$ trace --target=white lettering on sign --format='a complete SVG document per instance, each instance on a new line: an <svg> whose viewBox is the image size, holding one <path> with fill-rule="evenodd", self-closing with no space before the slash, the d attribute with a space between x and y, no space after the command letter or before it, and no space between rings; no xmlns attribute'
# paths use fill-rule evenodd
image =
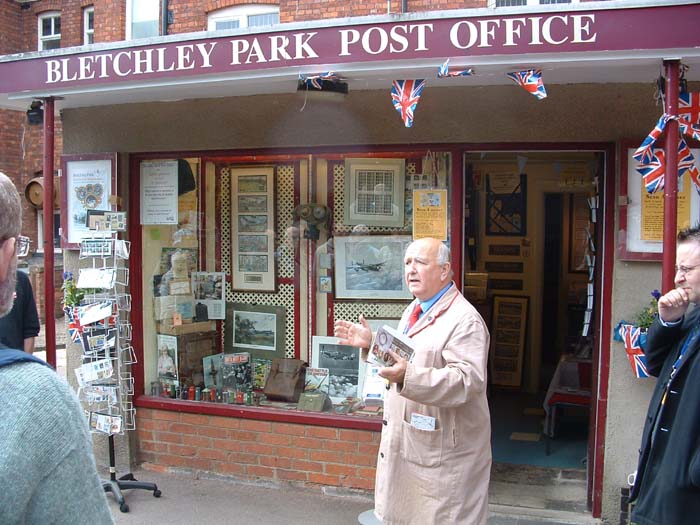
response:
<svg viewBox="0 0 700 525"><path fill-rule="evenodd" d="M496 46L510 47L517 46L537 46L545 44L560 45L567 43L595 43L597 34L592 30L592 25L595 21L595 14L584 14L582 15L553 15L545 18L541 17L494 19L479 20L476 23L470 20L462 20L452 25L449 34L450 42L455 48L463 50L475 47L480 48L488 48ZM529 39L525 41L527 32L529 28Z"/></svg>
<svg viewBox="0 0 700 525"><path fill-rule="evenodd" d="M386 52L388 47L389 53L402 53L408 50L417 51L427 51L426 31L433 31L433 24L421 24L399 25L394 26L388 31L382 27L371 27L362 32L355 29L343 29L339 30L341 40L339 56L350 56L354 53L350 48L359 44L361 51L374 55Z"/></svg>
<svg viewBox="0 0 700 525"><path fill-rule="evenodd" d="M286 64L292 61L302 62L320 57L325 63L337 63L342 56L347 60L367 60L371 57L383 58L390 55L395 58L421 56L442 58L463 51L480 49L494 52L507 51L528 53L544 46L565 46L570 50L572 45L596 44L596 13L558 14L496 18L467 18L456 20L396 23L320 29L316 31L280 32L273 34L258 34L229 40L217 39L192 43L172 44L83 54L45 60L46 84L118 79L180 71L200 71L214 68L216 72L225 72L240 66L254 67L265 64Z"/></svg>

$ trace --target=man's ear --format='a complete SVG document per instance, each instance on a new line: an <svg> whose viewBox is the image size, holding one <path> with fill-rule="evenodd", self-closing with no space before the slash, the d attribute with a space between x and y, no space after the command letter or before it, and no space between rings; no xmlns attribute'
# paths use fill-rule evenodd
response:
<svg viewBox="0 0 700 525"><path fill-rule="evenodd" d="M0 282L3 282L7 279L12 260L15 255L15 247L16 239L13 237L4 241L0 247Z"/></svg>
<svg viewBox="0 0 700 525"><path fill-rule="evenodd" d="M446 280L450 274L451 264L449 261L442 266L441 277L442 280Z"/></svg>

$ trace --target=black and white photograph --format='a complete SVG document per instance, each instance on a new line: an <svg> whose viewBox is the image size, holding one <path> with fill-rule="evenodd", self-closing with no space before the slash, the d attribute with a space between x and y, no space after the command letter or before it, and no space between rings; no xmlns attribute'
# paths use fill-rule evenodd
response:
<svg viewBox="0 0 700 525"><path fill-rule="evenodd" d="M361 379L364 375L365 364L360 357L361 349L351 346L337 344L337 337L313 336L312 364L313 368L327 368L329 372L329 383L328 392L334 405L341 403L348 397L355 398L359 397L362 388Z"/></svg>
<svg viewBox="0 0 700 525"><path fill-rule="evenodd" d="M254 233L265 232L268 228L268 219L267 215L258 215L242 214L238 216L238 229L240 233Z"/></svg>
<svg viewBox="0 0 700 525"><path fill-rule="evenodd" d="M403 267L403 257L406 248L411 241L411 236L403 235L398 236L382 235L350 235L350 236L335 236L335 294L337 298L352 299L411 299L411 295L404 280Z"/></svg>
<svg viewBox="0 0 700 525"><path fill-rule="evenodd" d="M256 212L268 212L267 204L268 196L266 195L238 195L238 212L243 212L247 213Z"/></svg>

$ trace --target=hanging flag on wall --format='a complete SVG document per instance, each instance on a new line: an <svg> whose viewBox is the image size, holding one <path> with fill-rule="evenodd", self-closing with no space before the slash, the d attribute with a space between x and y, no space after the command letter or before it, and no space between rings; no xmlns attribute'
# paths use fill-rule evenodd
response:
<svg viewBox="0 0 700 525"><path fill-rule="evenodd" d="M685 92L679 94L678 107L678 113L679 119L686 120L690 125L700 124L700 92Z"/></svg>
<svg viewBox="0 0 700 525"><path fill-rule="evenodd" d="M542 79L542 74L541 69L529 69L529 70L507 73L507 76L534 96L540 100L546 98L547 94Z"/></svg>
<svg viewBox="0 0 700 525"><path fill-rule="evenodd" d="M449 63L450 59L448 59L439 67L437 77L440 78L450 77L469 76L473 74L473 69L469 68L461 70L456 70L450 71L449 67Z"/></svg>
<svg viewBox="0 0 700 525"><path fill-rule="evenodd" d="M650 377L646 365L646 358L642 348L646 340L646 332L639 327L622 322L620 322L617 327L614 339L624 343L628 359L637 378L643 378Z"/></svg>
<svg viewBox="0 0 700 525"><path fill-rule="evenodd" d="M426 83L425 79L416 79L414 80L393 80L392 85L391 97L395 109L399 112L406 127L411 127L413 123L414 113L419 100Z"/></svg>

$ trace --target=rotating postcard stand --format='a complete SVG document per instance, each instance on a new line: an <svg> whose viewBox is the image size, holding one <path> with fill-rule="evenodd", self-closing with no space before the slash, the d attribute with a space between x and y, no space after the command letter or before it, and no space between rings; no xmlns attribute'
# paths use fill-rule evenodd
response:
<svg viewBox="0 0 700 525"><path fill-rule="evenodd" d="M81 343L83 348L82 365L75 371L79 387L78 396L87 407L85 411L91 431L108 435L109 463L110 478L102 482L105 492L111 492L118 504L121 512L129 512L122 490L141 489L153 491L153 497L161 497L161 492L155 483L137 481L131 472L117 479L114 435L121 434L135 429L135 409L132 402L133 380L129 367L137 361L131 342L131 324L129 318L131 307L131 297L128 292L129 276L125 263L129 256L130 242L118 239L118 233L110 230L97 230L91 235L82 239L80 244L80 259L92 259L92 268L81 268L76 287L86 294L80 305L66 308L70 321L71 340Z"/></svg>

